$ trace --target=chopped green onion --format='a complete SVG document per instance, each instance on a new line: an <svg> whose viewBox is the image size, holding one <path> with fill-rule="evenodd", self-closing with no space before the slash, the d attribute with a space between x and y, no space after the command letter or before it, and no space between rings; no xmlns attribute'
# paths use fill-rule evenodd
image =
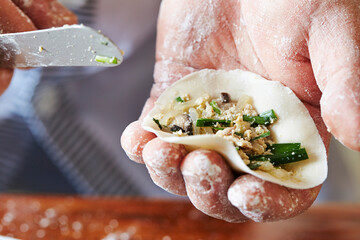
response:
<svg viewBox="0 0 360 240"><path fill-rule="evenodd" d="M263 138L270 136L270 131L266 132L250 140L253 141Z"/></svg>
<svg viewBox="0 0 360 240"><path fill-rule="evenodd" d="M103 63L112 64L118 64L118 59L114 56L115 57L111 57L96 55L95 61Z"/></svg>
<svg viewBox="0 0 360 240"><path fill-rule="evenodd" d="M279 154L289 152L300 149L300 143L280 143L278 144L273 144L266 149L270 150L273 154Z"/></svg>
<svg viewBox="0 0 360 240"><path fill-rule="evenodd" d="M234 134L238 136L243 137L243 133L238 132L234 132Z"/></svg>
<svg viewBox="0 0 360 240"><path fill-rule="evenodd" d="M212 107L215 113L219 114L220 116L221 112L216 102L217 101L212 100L214 101L212 101L209 103Z"/></svg>
<svg viewBox="0 0 360 240"><path fill-rule="evenodd" d="M153 120L158 126L161 131L162 129L162 127L158 119L153 118Z"/></svg>
<svg viewBox="0 0 360 240"><path fill-rule="evenodd" d="M108 46L109 42L104 42L106 41L100 43L103 45Z"/></svg>
<svg viewBox="0 0 360 240"><path fill-rule="evenodd" d="M261 165L261 164L254 162L250 162L247 166L252 170L257 170Z"/></svg>
<svg viewBox="0 0 360 240"><path fill-rule="evenodd" d="M231 123L231 121L229 120L219 120L211 119L201 118L196 121L196 126L199 127L215 127L217 123L224 127L229 127Z"/></svg>
<svg viewBox="0 0 360 240"><path fill-rule="evenodd" d="M235 146L236 150L239 151L240 149L240 147L239 146Z"/></svg>
<svg viewBox="0 0 360 240"><path fill-rule="evenodd" d="M175 100L178 102L182 102L181 103L185 101L179 96L179 98L178 96Z"/></svg>
<svg viewBox="0 0 360 240"><path fill-rule="evenodd" d="M253 116L243 115L243 120L247 122L250 122L252 124L257 124L255 123L259 124L263 119L257 116ZM263 123L265 123L264 121Z"/></svg>
<svg viewBox="0 0 360 240"><path fill-rule="evenodd" d="M260 125L268 125L274 122L277 118L276 114L275 113L272 109L268 111L262 113L257 116L253 116L243 115L243 120L251 123L253 125L251 126Z"/></svg>
<svg viewBox="0 0 360 240"><path fill-rule="evenodd" d="M290 163L308 159L308 156L306 151L304 147L300 149L296 150L279 154L269 155L256 155L250 156L250 160L263 161L270 161L274 166L278 166L278 165Z"/></svg>
<svg viewBox="0 0 360 240"><path fill-rule="evenodd" d="M213 127L214 130L224 130L224 128L220 127Z"/></svg>
<svg viewBox="0 0 360 240"><path fill-rule="evenodd" d="M269 110L258 115L261 117L268 118L273 121L270 123L273 123L277 118L277 117L273 109Z"/></svg>

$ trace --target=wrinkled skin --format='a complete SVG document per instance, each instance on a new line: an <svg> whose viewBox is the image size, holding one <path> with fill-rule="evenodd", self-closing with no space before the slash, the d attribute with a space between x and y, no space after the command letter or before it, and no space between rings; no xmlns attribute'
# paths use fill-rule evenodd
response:
<svg viewBox="0 0 360 240"><path fill-rule="evenodd" d="M357 0L277 0L273 1L261 0L220 0L206 1L184 0L163 0L158 23L158 33L155 72L154 76L155 80L149 99L146 103L140 121L152 107L158 96L173 83L187 74L205 68L230 70L235 69L244 69L257 73L270 80L279 81L291 88L307 107L327 148L331 137L327 130L348 147L360 151L360 82L359 78L360 8ZM172 159L176 162L182 162L176 172L183 172L184 183L178 179L171 179L167 176L166 181L177 181L171 186L184 184L189 198L198 209L215 217L234 222L240 222L248 218L258 221L272 221L290 218L306 210L314 201L321 187L303 190L296 190L270 183L249 175L240 176L229 185L229 179L233 179L232 173L226 169L224 164L213 160L217 153L213 152L204 154L200 151L196 154L189 154L183 159ZM131 128L140 124L133 124L126 129L122 136L122 145L130 140L140 138L145 131L139 135L130 133L136 132ZM144 157L147 165L150 161L157 162L157 157L147 157L151 151L147 148L143 155L137 154L138 163ZM170 192L177 192L165 187L170 184L158 177L153 177L154 182ZM126 146L125 150L130 157L134 153L132 146ZM158 151L163 146L163 152L168 146L158 141L160 146L154 146ZM161 168L155 169L149 168L151 177L154 170L160 177ZM209 213L208 206L215 206L216 214ZM224 197L239 211L235 214ZM218 211L222 204L224 211ZM217 173L209 177L209 172ZM194 168L203 170L194 172Z"/></svg>
<svg viewBox="0 0 360 240"><path fill-rule="evenodd" d="M77 17L55 0L0 0L0 33L9 33L29 31L46 28L63 26L65 24L73 24L77 23ZM4 92L10 83L13 73L13 69L6 69L0 68L0 95Z"/></svg>

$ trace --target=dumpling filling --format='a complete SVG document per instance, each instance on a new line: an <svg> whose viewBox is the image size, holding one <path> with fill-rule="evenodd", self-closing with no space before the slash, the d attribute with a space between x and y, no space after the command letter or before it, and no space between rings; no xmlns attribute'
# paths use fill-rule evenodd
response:
<svg viewBox="0 0 360 240"><path fill-rule="evenodd" d="M286 178L293 177L293 172L285 167L287 164L308 159L308 157L305 149L300 147L300 143L275 143L271 134L271 124L276 124L277 117L275 113L272 109L259 114L254 107L249 96L244 96L236 101L232 100L230 94L223 92L216 98L212 98L208 95L204 95L196 99L192 99L189 94L177 97L173 100L171 113L161 114L157 114L153 116L153 120L162 131L169 132L178 136L185 136L211 134L221 137L231 142L244 162L251 170L262 171L269 173L278 178Z"/></svg>

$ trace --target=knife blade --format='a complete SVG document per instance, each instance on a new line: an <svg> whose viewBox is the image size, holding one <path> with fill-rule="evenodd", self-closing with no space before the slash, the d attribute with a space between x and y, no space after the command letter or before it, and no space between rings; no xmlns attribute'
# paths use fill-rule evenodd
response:
<svg viewBox="0 0 360 240"><path fill-rule="evenodd" d="M123 59L123 51L118 48L108 37L89 27L82 25L72 25L55 28L26 32L7 34L0 34L0 67L10 68L23 67L37 67L60 66L92 66L111 67L119 65Z"/></svg>

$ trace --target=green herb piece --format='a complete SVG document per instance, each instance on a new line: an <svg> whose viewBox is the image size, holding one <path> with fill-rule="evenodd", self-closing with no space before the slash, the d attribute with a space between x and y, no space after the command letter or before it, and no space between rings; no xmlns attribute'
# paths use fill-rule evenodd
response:
<svg viewBox="0 0 360 240"><path fill-rule="evenodd" d="M243 120L247 122L249 122L253 125L254 124L259 124L261 120L262 121L264 122L262 123L265 123L265 121L263 121L263 119L258 116L253 116L243 115Z"/></svg>
<svg viewBox="0 0 360 240"><path fill-rule="evenodd" d="M180 96L175 99L178 103L179 102L183 103L184 101Z"/></svg>
<svg viewBox="0 0 360 240"><path fill-rule="evenodd" d="M236 150L239 151L240 149L240 147L239 146L235 146Z"/></svg>
<svg viewBox="0 0 360 240"><path fill-rule="evenodd" d="M257 170L261 165L261 164L254 162L250 162L247 166L252 170Z"/></svg>
<svg viewBox="0 0 360 240"><path fill-rule="evenodd" d="M238 132L234 132L234 134L241 137L242 138L243 137L243 133Z"/></svg>
<svg viewBox="0 0 360 240"><path fill-rule="evenodd" d="M259 116L253 116L243 115L243 120L251 123L252 126L261 125L268 125L274 122L277 118L276 114L275 114L274 110L271 109L258 115Z"/></svg>
<svg viewBox="0 0 360 240"><path fill-rule="evenodd" d="M158 119L153 118L153 120L158 126L161 131L163 127L161 125Z"/></svg>
<svg viewBox="0 0 360 240"><path fill-rule="evenodd" d="M277 121L277 117L273 109L272 109L270 110L269 110L258 115L261 117L265 118L269 118L272 124L276 119Z"/></svg>
<svg viewBox="0 0 360 240"><path fill-rule="evenodd" d="M301 144L299 143L281 143L277 144L273 144L266 149L270 150L273 154L279 154L289 152L300 149Z"/></svg>
<svg viewBox="0 0 360 240"><path fill-rule="evenodd" d="M253 141L263 138L270 136L270 131L266 132L250 140Z"/></svg>
<svg viewBox="0 0 360 240"><path fill-rule="evenodd" d="M100 43L103 45L108 46L109 42L104 42L106 41Z"/></svg>
<svg viewBox="0 0 360 240"><path fill-rule="evenodd" d="M278 165L290 163L304 160L308 159L308 156L306 151L304 147L300 149L296 150L279 154L269 155L254 155L249 157L252 162L253 160L260 161L270 161L274 166L278 166Z"/></svg>
<svg viewBox="0 0 360 240"><path fill-rule="evenodd" d="M212 108L213 108L214 112L220 115L221 113L221 111L218 106L216 102L217 101L212 100L214 101L212 101L209 103Z"/></svg>
<svg viewBox="0 0 360 240"><path fill-rule="evenodd" d="M95 61L103 63L112 64L118 64L118 59L114 56L115 57L111 57L96 55L95 60Z"/></svg>
<svg viewBox="0 0 360 240"><path fill-rule="evenodd" d="M224 128L220 127L211 127L215 130L224 130Z"/></svg>
<svg viewBox="0 0 360 240"><path fill-rule="evenodd" d="M217 123L224 127L230 127L231 121L229 120L219 120L211 119L201 118L196 121L196 126L199 127L215 127Z"/></svg>

